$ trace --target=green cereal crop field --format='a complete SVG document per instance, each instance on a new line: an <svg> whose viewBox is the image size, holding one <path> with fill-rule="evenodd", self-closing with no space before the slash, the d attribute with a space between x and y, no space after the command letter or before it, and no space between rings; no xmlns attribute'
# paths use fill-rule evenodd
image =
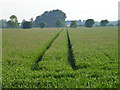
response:
<svg viewBox="0 0 120 90"><path fill-rule="evenodd" d="M3 29L2 32L2 87L5 88L10 88L8 87L15 88L116 88L119 86L118 83L118 28L116 27L98 27L88 28L82 27L80 28L60 28L28 29Z"/></svg>

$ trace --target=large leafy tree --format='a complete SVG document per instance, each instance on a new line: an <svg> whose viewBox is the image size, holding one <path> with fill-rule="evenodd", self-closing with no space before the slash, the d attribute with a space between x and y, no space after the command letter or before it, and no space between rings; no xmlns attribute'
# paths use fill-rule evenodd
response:
<svg viewBox="0 0 120 90"><path fill-rule="evenodd" d="M75 21L71 21L70 27L75 28L77 27L77 22Z"/></svg>
<svg viewBox="0 0 120 90"><path fill-rule="evenodd" d="M56 23L56 22L60 20L61 21L63 21L61 22L65 24L65 22L66 14L60 10L56 9L58 10L46 11L41 15L36 17L35 22L35 27L39 27L39 24L42 22L46 22L48 28L49 27L56 27ZM59 26L60 24L59 22L57 25Z"/></svg>
<svg viewBox="0 0 120 90"><path fill-rule="evenodd" d="M91 27L93 26L95 22L94 21L93 19L87 19L85 23L85 26L90 28Z"/></svg>
<svg viewBox="0 0 120 90"><path fill-rule="evenodd" d="M101 20L100 25L105 27L109 22L108 20Z"/></svg>
<svg viewBox="0 0 120 90"><path fill-rule="evenodd" d="M11 21L13 22L17 22L17 17L15 15L11 15L13 16L10 16Z"/></svg>
<svg viewBox="0 0 120 90"><path fill-rule="evenodd" d="M8 20L7 23L7 27L10 28L17 28L19 25L17 18L15 15L11 15L10 18L9 22Z"/></svg>

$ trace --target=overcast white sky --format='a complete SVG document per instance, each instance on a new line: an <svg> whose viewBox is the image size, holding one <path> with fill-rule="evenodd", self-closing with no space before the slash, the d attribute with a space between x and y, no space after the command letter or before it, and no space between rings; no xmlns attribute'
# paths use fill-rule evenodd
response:
<svg viewBox="0 0 120 90"><path fill-rule="evenodd" d="M9 20L9 18L11 15L15 15L17 16L19 21L22 21L24 19L29 21L32 16L34 20L36 17L36 16L40 15L45 11L47 11L55 9L59 9L66 13L67 17L66 20L80 20L78 19L85 20L91 18L95 20L96 21L100 21L102 19L108 19L109 21L113 21L118 19L118 1L120 0L0 0L0 19L4 18L5 19Z"/></svg>

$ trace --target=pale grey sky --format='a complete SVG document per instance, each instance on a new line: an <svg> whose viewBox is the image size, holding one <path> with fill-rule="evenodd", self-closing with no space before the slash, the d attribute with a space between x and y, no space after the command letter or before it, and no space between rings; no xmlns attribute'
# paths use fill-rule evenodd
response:
<svg viewBox="0 0 120 90"><path fill-rule="evenodd" d="M0 19L4 18L5 19L9 20L9 18L11 15L15 15L17 16L19 21L22 21L24 19L29 21L32 16L34 20L36 17L36 16L40 15L45 11L47 11L55 9L59 9L66 13L67 17L66 20L80 20L78 19L85 20L91 18L95 20L95 21L99 21L103 19L107 19L111 21L119 19L118 18L118 1L120 0L0 0Z"/></svg>

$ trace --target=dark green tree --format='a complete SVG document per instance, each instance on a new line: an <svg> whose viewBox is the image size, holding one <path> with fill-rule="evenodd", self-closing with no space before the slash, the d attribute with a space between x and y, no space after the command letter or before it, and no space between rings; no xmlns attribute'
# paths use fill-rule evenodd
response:
<svg viewBox="0 0 120 90"><path fill-rule="evenodd" d="M105 27L109 22L108 20L101 20L100 25Z"/></svg>
<svg viewBox="0 0 120 90"><path fill-rule="evenodd" d="M10 15L10 19L7 23L7 27L10 28L17 28L19 25L17 18L15 15L12 15L11 17Z"/></svg>
<svg viewBox="0 0 120 90"><path fill-rule="evenodd" d="M65 25L65 22L66 14L60 10L56 9L58 10L46 11L41 15L36 17L35 22L35 27L39 27L41 25L38 25L42 22L45 22L47 25L47 27L56 27L56 22L59 20L63 22Z"/></svg>
<svg viewBox="0 0 120 90"><path fill-rule="evenodd" d="M85 23L85 26L91 28L94 24L95 23L93 19L87 19Z"/></svg>
<svg viewBox="0 0 120 90"><path fill-rule="evenodd" d="M75 21L71 21L70 27L75 28L77 27L77 22Z"/></svg>
<svg viewBox="0 0 120 90"><path fill-rule="evenodd" d="M40 28L45 28L46 27L46 23L45 22L41 22L40 24Z"/></svg>
<svg viewBox="0 0 120 90"><path fill-rule="evenodd" d="M17 22L17 17L15 15L11 15L13 16L10 16L11 21L13 22Z"/></svg>
<svg viewBox="0 0 120 90"><path fill-rule="evenodd" d="M24 29L28 29L32 28L32 24L31 21L23 21L22 24L22 28Z"/></svg>
<svg viewBox="0 0 120 90"><path fill-rule="evenodd" d="M57 20L55 24L57 28L58 27L59 28L60 27L64 27L65 26L64 21L58 20Z"/></svg>

